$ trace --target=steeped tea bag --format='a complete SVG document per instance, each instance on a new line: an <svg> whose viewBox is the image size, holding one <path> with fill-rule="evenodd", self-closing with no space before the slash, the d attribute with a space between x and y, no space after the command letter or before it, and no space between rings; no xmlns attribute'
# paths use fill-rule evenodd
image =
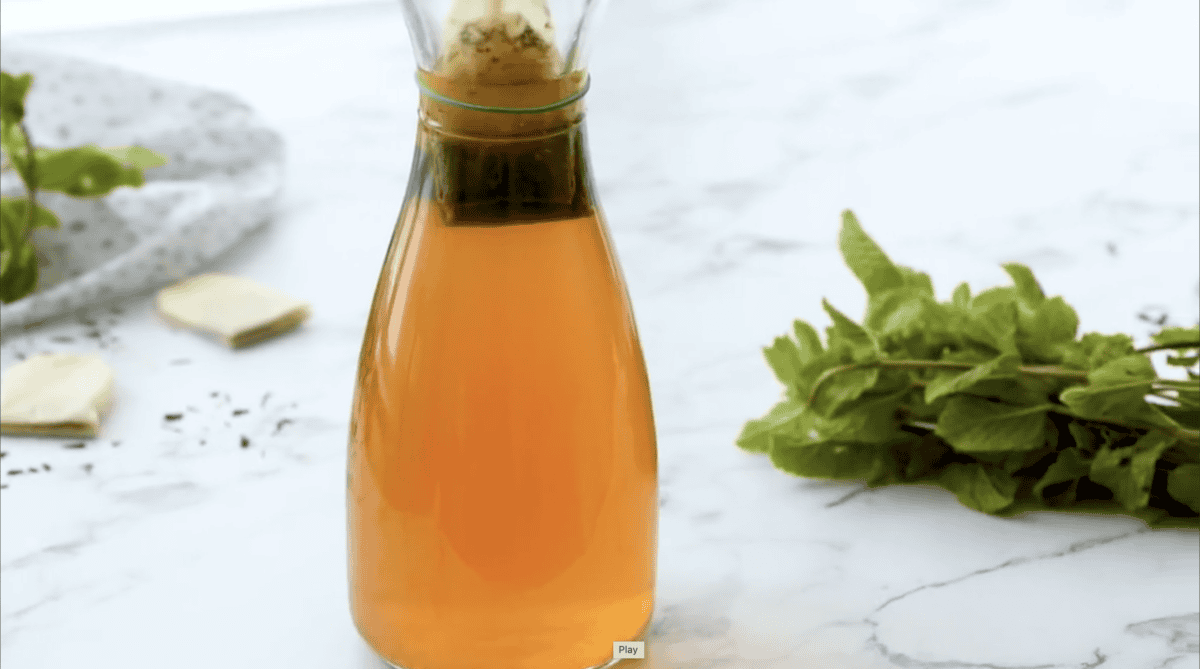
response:
<svg viewBox="0 0 1200 669"><path fill-rule="evenodd" d="M444 22L442 39L445 47L438 70L458 81L489 85L524 83L555 78L560 75L563 64L561 56L555 47L555 29L545 0L514 0L504 3L499 0L456 0Z"/></svg>
<svg viewBox="0 0 1200 669"><path fill-rule="evenodd" d="M299 326L310 314L310 304L279 291L246 278L220 274L204 274L159 291L157 302L160 313L170 322L213 335L232 348L247 346L282 334Z"/></svg>
<svg viewBox="0 0 1200 669"><path fill-rule="evenodd" d="M6 370L0 383L0 430L5 434L79 438L97 436L102 416L109 404L114 380L112 369L98 357L67 354L40 354L32 357Z"/></svg>

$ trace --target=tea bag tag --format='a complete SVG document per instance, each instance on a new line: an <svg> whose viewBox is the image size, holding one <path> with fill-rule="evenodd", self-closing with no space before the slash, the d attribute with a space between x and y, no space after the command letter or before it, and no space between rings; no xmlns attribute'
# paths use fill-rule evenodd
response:
<svg viewBox="0 0 1200 669"><path fill-rule="evenodd" d="M239 348L277 336L296 328L310 315L311 307L308 303L247 278L214 273L197 276L162 290L158 293L157 304L160 314L169 321L188 328L214 335L231 348Z"/></svg>
<svg viewBox="0 0 1200 669"><path fill-rule="evenodd" d="M39 354L15 365L5 372L0 383L0 431L5 434L81 438L98 436L101 417L109 405L114 379L113 371L98 357L67 354Z"/></svg>

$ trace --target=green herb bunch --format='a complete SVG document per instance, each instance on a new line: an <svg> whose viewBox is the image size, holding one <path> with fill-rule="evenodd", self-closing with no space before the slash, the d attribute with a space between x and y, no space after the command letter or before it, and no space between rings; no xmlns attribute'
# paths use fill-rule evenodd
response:
<svg viewBox="0 0 1200 669"><path fill-rule="evenodd" d="M25 99L33 80L29 73L15 76L3 71L0 75L0 144L4 157L3 170L14 170L24 186L24 196L0 198L0 301L7 303L18 300L34 291L37 285L39 265L36 252L30 240L31 233L38 227L59 228L59 220L52 211L38 204L37 194L39 190L60 192L75 197L96 197L106 195L119 186L141 186L144 182L143 169L164 165L167 158L146 148L135 146L104 148L92 145L61 149L34 148L24 124Z"/></svg>
<svg viewBox="0 0 1200 669"><path fill-rule="evenodd" d="M967 283L959 284L949 302L937 302L929 275L893 263L847 210L838 239L843 258L869 294L864 322L856 323L823 300L823 307L832 320L824 345L812 325L797 319L793 337L781 336L763 352L787 393L762 419L748 421L736 443L744 450L767 453L776 467L804 477L865 480L869 486L925 482L949 489L966 506L998 516L1046 508L1133 514L1153 526L1200 526L1200 376L1192 369L1200 358L1200 327L1166 327L1152 337L1156 345L1136 350L1131 336L1089 333L1077 339L1078 315L1061 297L1046 297L1029 267L1015 263L1003 265L1015 285L991 288L973 296ZM1168 350L1167 364L1187 368L1187 381L1158 378L1148 354Z"/></svg>

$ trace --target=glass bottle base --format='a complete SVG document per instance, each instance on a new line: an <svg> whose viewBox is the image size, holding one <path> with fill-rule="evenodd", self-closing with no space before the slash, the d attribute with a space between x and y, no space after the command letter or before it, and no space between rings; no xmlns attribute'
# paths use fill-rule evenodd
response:
<svg viewBox="0 0 1200 669"><path fill-rule="evenodd" d="M586 667L580 667L577 669L610 669L623 668L634 669L643 659L614 658L599 664ZM644 641L648 634L652 620L648 619L641 631L632 638L617 640L615 641ZM422 667L407 667L403 665L393 663L376 654L382 663L382 666L392 669L426 669Z"/></svg>
<svg viewBox="0 0 1200 669"><path fill-rule="evenodd" d="M613 669L617 667L624 667L628 666L632 669L633 663L639 660L613 659L604 663L587 667L583 667L578 669ZM383 665L391 669L416 669L392 663L380 658L383 663Z"/></svg>

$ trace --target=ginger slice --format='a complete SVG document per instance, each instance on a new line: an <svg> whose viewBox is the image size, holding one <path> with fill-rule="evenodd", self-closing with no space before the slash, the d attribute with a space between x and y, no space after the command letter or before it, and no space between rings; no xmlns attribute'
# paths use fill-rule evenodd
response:
<svg viewBox="0 0 1200 669"><path fill-rule="evenodd" d="M98 435L101 419L110 403L115 373L99 357L68 354L39 354L15 365L5 372L0 383L0 431L6 434L77 438L90 438Z"/></svg>
<svg viewBox="0 0 1200 669"><path fill-rule="evenodd" d="M311 309L308 303L247 278L214 273L197 276L159 291L157 304L160 314L170 322L215 336L230 348L240 348L272 338L296 328L310 315Z"/></svg>

